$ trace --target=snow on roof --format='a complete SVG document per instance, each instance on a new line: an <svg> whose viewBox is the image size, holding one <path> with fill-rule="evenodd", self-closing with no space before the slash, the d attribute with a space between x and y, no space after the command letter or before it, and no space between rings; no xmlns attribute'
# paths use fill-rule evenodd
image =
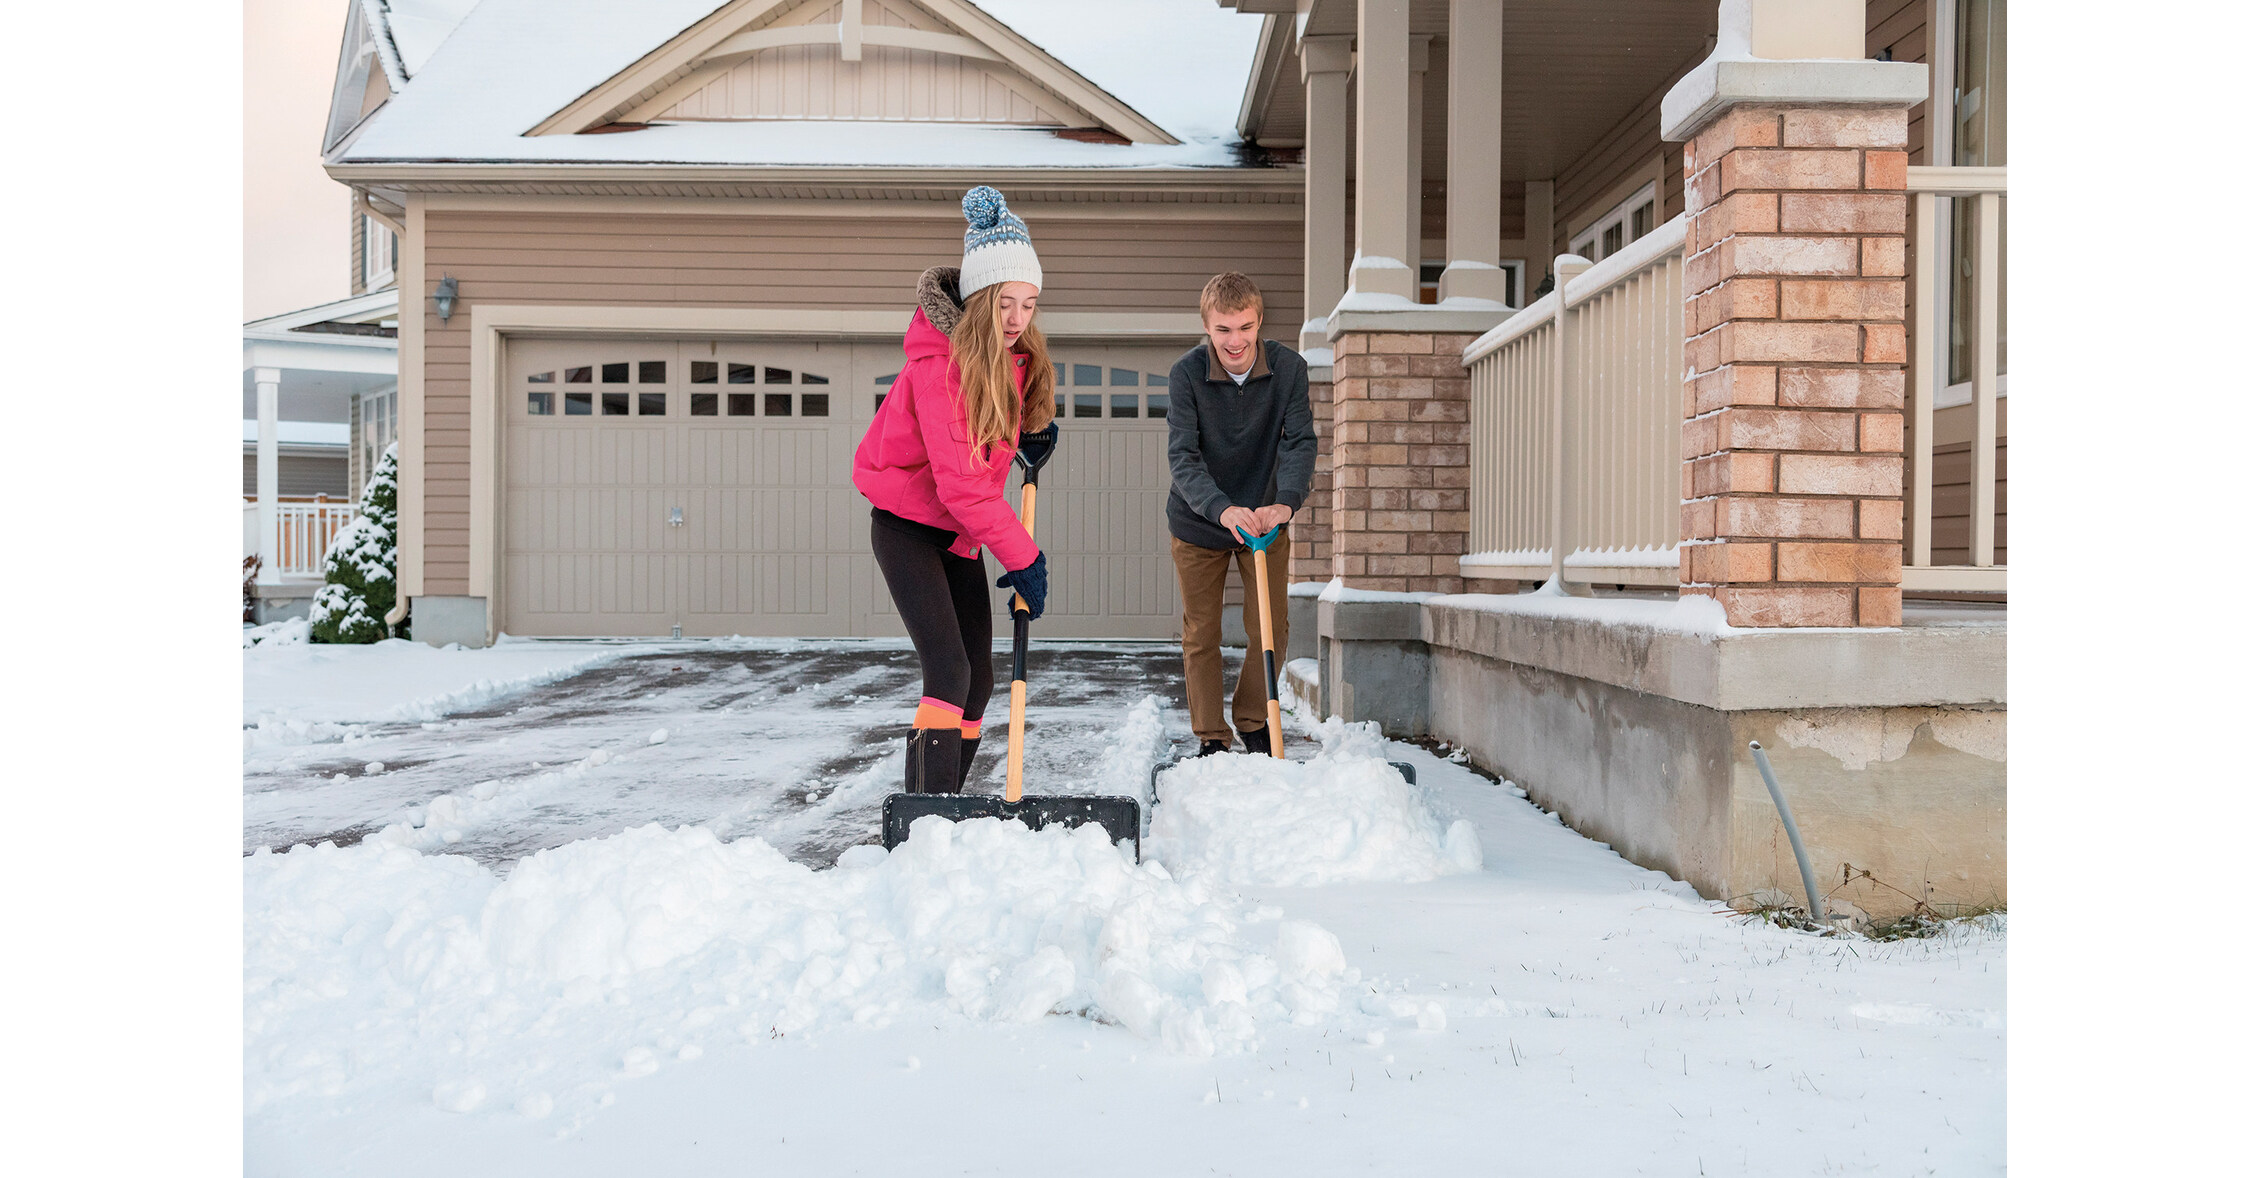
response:
<svg viewBox="0 0 2250 1178"><path fill-rule="evenodd" d="M419 74L423 65L443 40L477 4L478 0L386 0L387 22L398 53L410 77Z"/></svg>
<svg viewBox="0 0 2250 1178"><path fill-rule="evenodd" d="M1224 167L1237 165L1233 117L1252 62L1260 21L1219 9L1208 0L987 0L980 7L1181 139L1180 145L1079 143L1040 130L988 125L858 122L719 122L664 125L626 134L526 136L525 132L711 13L714 0L481 0L428 55L411 85L387 104L335 163L423 161L937 167ZM397 0L432 10L472 0Z"/></svg>

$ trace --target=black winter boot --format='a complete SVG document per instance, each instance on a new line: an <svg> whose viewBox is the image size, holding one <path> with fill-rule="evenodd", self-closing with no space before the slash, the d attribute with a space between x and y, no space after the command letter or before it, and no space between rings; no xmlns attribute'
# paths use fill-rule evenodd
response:
<svg viewBox="0 0 2250 1178"><path fill-rule="evenodd" d="M1238 731L1246 752L1255 755L1271 756L1271 747L1270 734L1266 728L1262 727L1257 729L1244 729Z"/></svg>
<svg viewBox="0 0 2250 1178"><path fill-rule="evenodd" d="M913 728L910 733L906 756L905 793L959 793L961 784L962 741L958 728L935 729Z"/></svg>
<svg viewBox="0 0 2250 1178"><path fill-rule="evenodd" d="M1198 751L1193 755L1199 757L1229 752L1231 747L1231 741L1214 739L1201 741Z"/></svg>
<svg viewBox="0 0 2250 1178"><path fill-rule="evenodd" d="M961 792L972 773L973 760L981 743L981 736L976 738L962 738L959 759L959 775L955 792Z"/></svg>

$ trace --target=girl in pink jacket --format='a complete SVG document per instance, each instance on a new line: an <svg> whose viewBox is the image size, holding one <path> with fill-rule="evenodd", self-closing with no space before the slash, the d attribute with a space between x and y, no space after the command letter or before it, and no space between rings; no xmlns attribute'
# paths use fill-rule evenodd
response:
<svg viewBox="0 0 2250 1178"><path fill-rule="evenodd" d="M1009 471L1021 434L1044 428L1054 418L1054 376L1043 336L1032 323L1043 275L1023 222L1008 211L999 191L979 185L962 202L969 223L961 268L935 267L923 273L904 346L908 362L891 386L854 456L854 484L873 505L871 538L874 554L921 664L924 687L907 748L906 791L959 793L981 738L981 718L993 689L992 604L981 555L987 547L1008 572L996 583L1023 596L1033 618L1041 616L1046 595L1046 562L1005 497Z"/></svg>

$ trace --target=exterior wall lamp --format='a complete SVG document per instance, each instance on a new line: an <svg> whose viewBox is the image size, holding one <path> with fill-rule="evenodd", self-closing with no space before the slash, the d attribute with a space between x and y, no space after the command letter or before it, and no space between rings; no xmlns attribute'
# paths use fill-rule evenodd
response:
<svg viewBox="0 0 2250 1178"><path fill-rule="evenodd" d="M452 276L446 275L440 281L433 296L433 300L441 322L448 322L458 296L458 282Z"/></svg>

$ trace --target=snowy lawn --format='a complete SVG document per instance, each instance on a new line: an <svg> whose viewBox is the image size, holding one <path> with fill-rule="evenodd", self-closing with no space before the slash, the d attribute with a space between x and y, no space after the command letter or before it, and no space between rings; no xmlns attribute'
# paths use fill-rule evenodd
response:
<svg viewBox="0 0 2250 1178"><path fill-rule="evenodd" d="M1528 1173L1996 1173L2004 1170L2004 920L1956 926L1937 939L1886 944L1789 932L1745 921L1568 830L1505 786L1368 730L1332 724L1294 734L1291 764L1241 756L1203 759L1164 773L1141 865L1092 833L931 823L896 853L855 846L829 868L791 859L767 844L751 811L722 839L708 826L640 826L554 844L520 859L439 854L429 821L349 846L258 852L245 859L245 1149L250 1173L398 1173L438 1166L470 1173ZM1074 706L1103 716L1100 739L1080 739L1034 783L1075 791L1137 790L1185 717L1131 690ZM870 733L899 719L889 690L863 708ZM647 761L638 777L649 791L689 766ZM1407 786L1383 759L1413 762L1420 784Z"/></svg>

